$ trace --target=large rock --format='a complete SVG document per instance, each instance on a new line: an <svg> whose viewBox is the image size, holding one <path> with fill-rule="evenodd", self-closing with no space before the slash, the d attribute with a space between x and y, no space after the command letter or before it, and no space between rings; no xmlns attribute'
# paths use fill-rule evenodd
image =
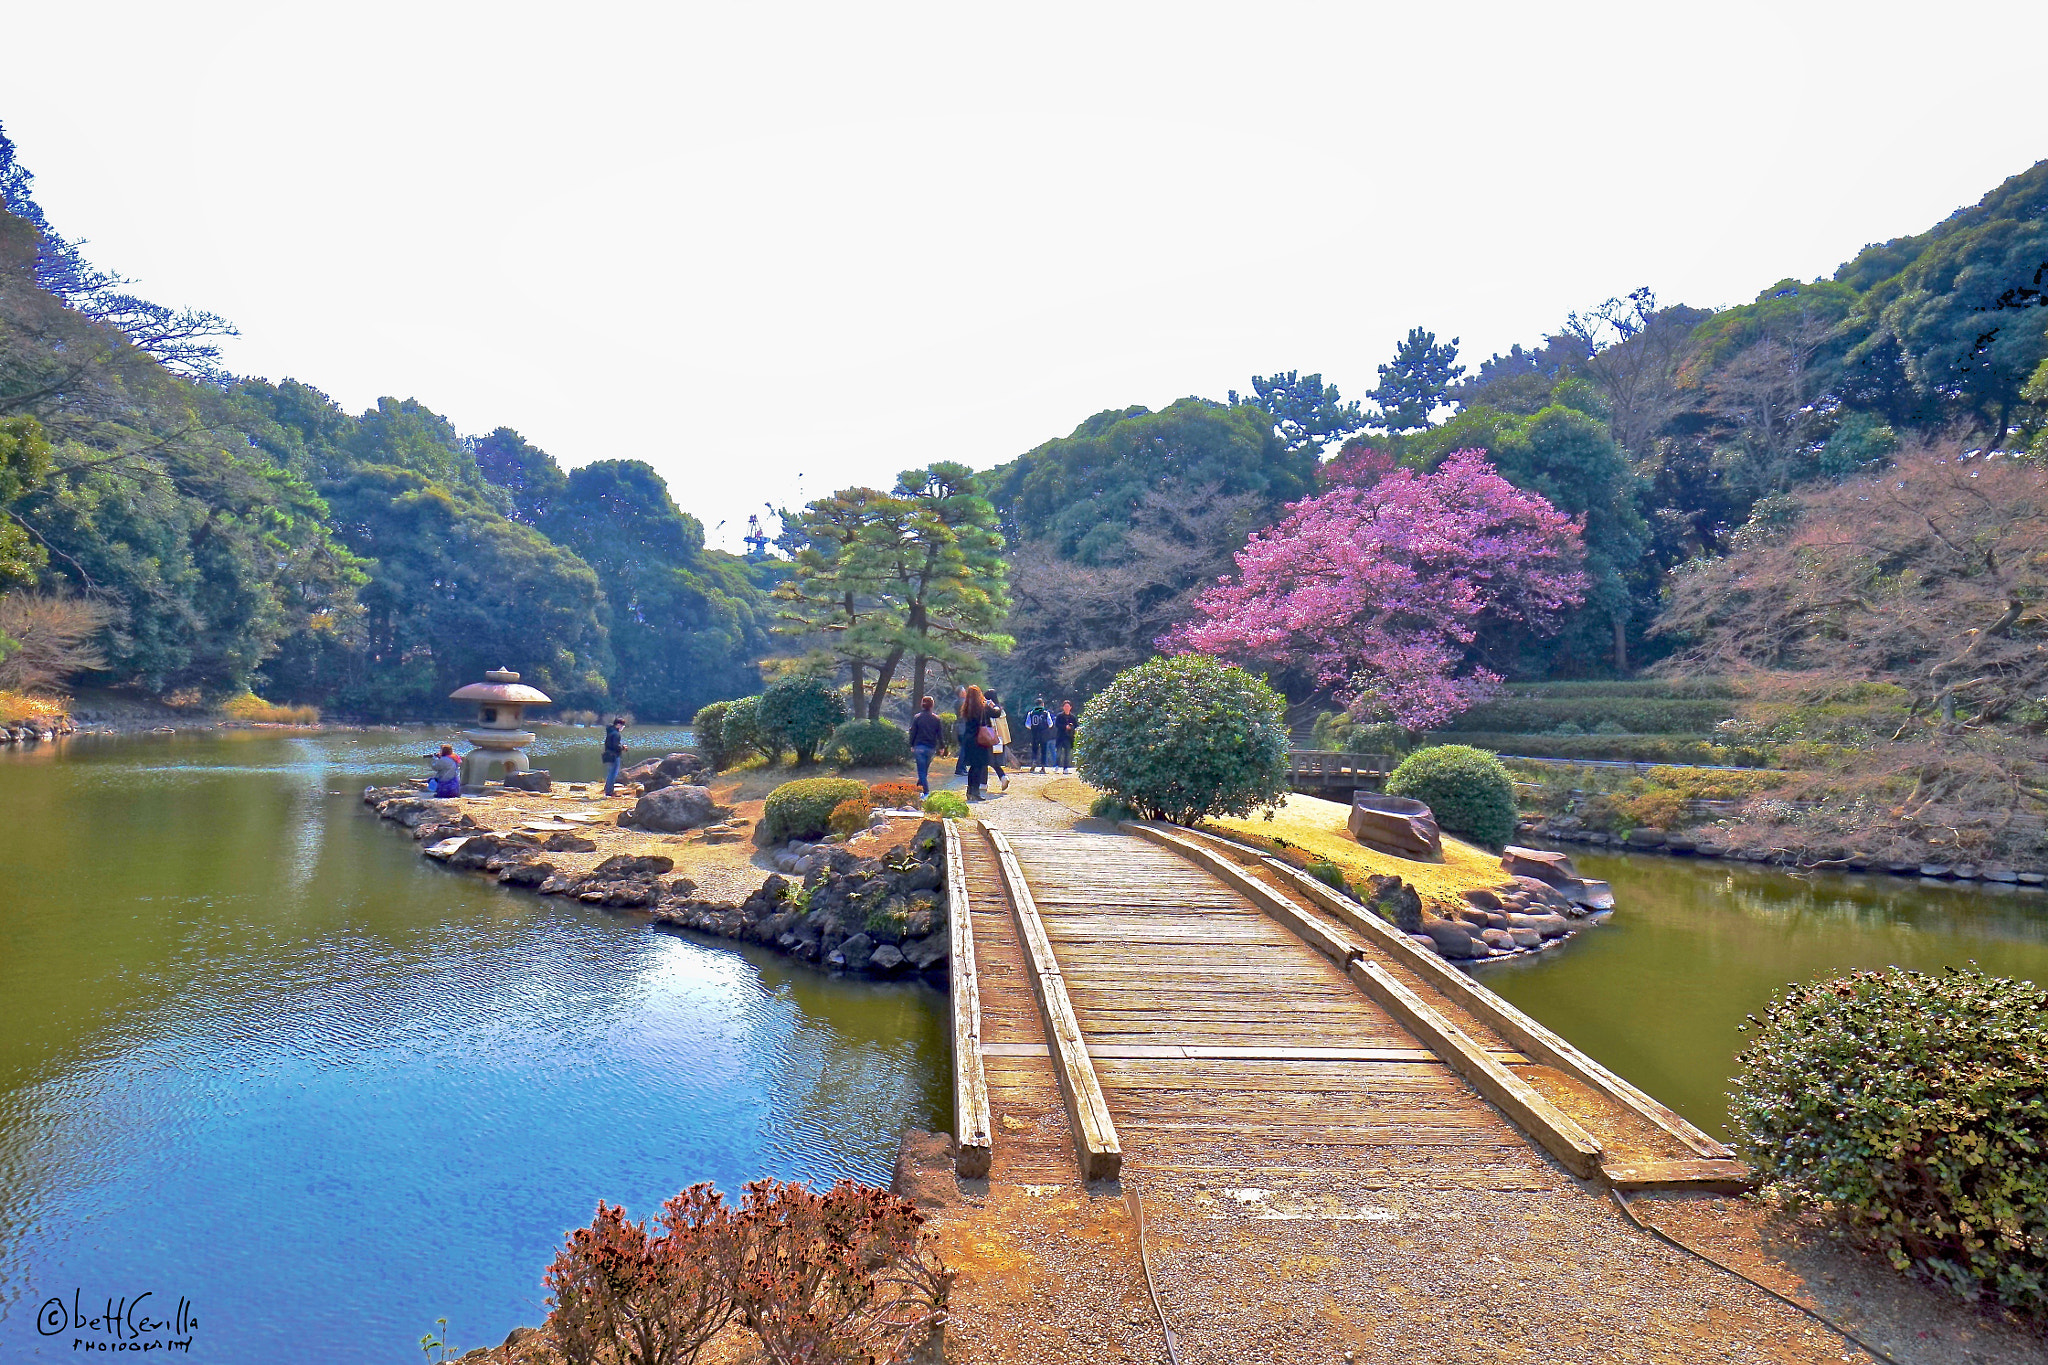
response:
<svg viewBox="0 0 2048 1365"><path fill-rule="evenodd" d="M630 823L643 829L665 832L682 832L724 820L734 812L715 803L707 787L692 785L669 785L640 797L633 808Z"/></svg>
<svg viewBox="0 0 2048 1365"><path fill-rule="evenodd" d="M1530 904L1539 904L1562 913L1571 912L1574 903L1555 887L1544 881L1533 877L1516 877L1516 883L1526 893Z"/></svg>
<svg viewBox="0 0 2048 1365"><path fill-rule="evenodd" d="M602 861L591 871L590 878L597 880L613 880L664 875L673 871L674 860L664 855L641 855L617 854Z"/></svg>
<svg viewBox="0 0 2048 1365"><path fill-rule="evenodd" d="M595 841L584 835L568 831L557 831L550 834L540 847L551 852L586 852L595 851L597 847Z"/></svg>
<svg viewBox="0 0 2048 1365"><path fill-rule="evenodd" d="M551 778L548 770L523 770L505 773L503 780L503 786L508 789L536 793L546 793L551 791Z"/></svg>
<svg viewBox="0 0 2048 1365"><path fill-rule="evenodd" d="M947 934L939 933L901 945L902 951L911 965L921 971L927 971L948 962L951 953Z"/></svg>
<svg viewBox="0 0 2048 1365"><path fill-rule="evenodd" d="M1487 951L1463 926L1439 919L1425 919L1421 925L1420 933L1429 939L1438 953L1447 958L1462 960L1482 956Z"/></svg>
<svg viewBox="0 0 2048 1365"><path fill-rule="evenodd" d="M1536 878L1553 885L1561 885L1579 879L1569 856L1563 853L1509 845L1503 849L1501 865L1510 876Z"/></svg>
<svg viewBox="0 0 2048 1365"><path fill-rule="evenodd" d="M828 956L828 965L848 971L859 972L866 970L877 946L874 940L863 932L847 938Z"/></svg>
<svg viewBox="0 0 2048 1365"><path fill-rule="evenodd" d="M658 759L647 760L622 772L622 780L639 783L644 793L654 793L680 783L691 783L706 773L709 765L700 756L685 752L677 752Z"/></svg>
<svg viewBox="0 0 2048 1365"><path fill-rule="evenodd" d="M552 864L536 859L529 859L504 866L499 875L500 884L531 888L540 886L556 873Z"/></svg>
<svg viewBox="0 0 2048 1365"><path fill-rule="evenodd" d="M899 948L892 944L883 944L875 949L869 960L868 969L873 972L881 974L892 974L901 968L906 961L905 956Z"/></svg>

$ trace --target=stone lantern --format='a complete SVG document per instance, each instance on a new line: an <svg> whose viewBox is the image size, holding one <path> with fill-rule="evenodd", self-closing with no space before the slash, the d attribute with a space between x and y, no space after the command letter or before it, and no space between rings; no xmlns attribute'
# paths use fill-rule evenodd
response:
<svg viewBox="0 0 2048 1365"><path fill-rule="evenodd" d="M464 731L462 737L474 747L462 759L462 782L465 788L481 786L487 778L525 771L531 766L526 749L537 737L520 726L525 707L551 704L551 699L538 689L519 683L520 673L501 668L487 671L485 682L466 685L450 695L453 700L475 701L480 708L477 728Z"/></svg>

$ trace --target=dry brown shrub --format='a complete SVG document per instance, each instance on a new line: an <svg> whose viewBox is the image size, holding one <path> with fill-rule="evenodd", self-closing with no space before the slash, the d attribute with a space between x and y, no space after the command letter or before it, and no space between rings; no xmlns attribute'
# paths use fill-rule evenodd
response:
<svg viewBox="0 0 2048 1365"><path fill-rule="evenodd" d="M112 618L112 610L96 600L61 593L30 590L0 596L0 634L12 643L0 646L0 690L34 692L57 690L75 674L105 668L107 660L97 640Z"/></svg>

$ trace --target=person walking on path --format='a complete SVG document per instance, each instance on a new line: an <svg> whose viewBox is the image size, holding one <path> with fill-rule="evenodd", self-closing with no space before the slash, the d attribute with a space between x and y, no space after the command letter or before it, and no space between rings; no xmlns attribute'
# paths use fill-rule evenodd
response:
<svg viewBox="0 0 2048 1365"><path fill-rule="evenodd" d="M921 699L919 712L913 717L909 732L910 743L916 760L918 785L927 797L931 794L928 781L931 761L940 748L944 735L943 726L935 710L935 700L927 695Z"/></svg>
<svg viewBox="0 0 2048 1365"><path fill-rule="evenodd" d="M994 728L989 706L978 687L968 687L960 706L962 757L966 764L967 800L977 802L984 800L984 790L989 762L999 738Z"/></svg>
<svg viewBox="0 0 2048 1365"><path fill-rule="evenodd" d="M1078 725L1078 717L1074 714L1073 701L1064 701L1061 710L1053 719L1053 729L1059 770L1063 773L1067 772L1071 764L1075 733Z"/></svg>
<svg viewBox="0 0 2048 1365"><path fill-rule="evenodd" d="M958 755L956 765L956 775L964 776L968 773L969 756L967 743L970 732L966 715L966 700L969 689L963 685L957 688L955 718L955 738L958 745Z"/></svg>
<svg viewBox="0 0 2048 1365"><path fill-rule="evenodd" d="M992 725L997 735L997 742L990 759L990 765L1000 782L1000 791L1007 792L1009 783L1006 769L1007 759L1012 740L1007 718L1000 704L999 695L993 690L989 690L985 698L988 709L988 723Z"/></svg>
<svg viewBox="0 0 2048 1365"><path fill-rule="evenodd" d="M624 717L615 717L607 728L603 746L603 757L605 769L604 796L609 797L614 796L624 753L627 747L623 741Z"/></svg>
<svg viewBox="0 0 2048 1365"><path fill-rule="evenodd" d="M439 752L431 757L430 764L432 773L430 793L435 798L452 798L461 796L460 764L453 754L452 744L444 744L439 747Z"/></svg>
<svg viewBox="0 0 2048 1365"><path fill-rule="evenodd" d="M1044 774L1053 746L1053 716L1046 706L1044 697L1040 696L1025 719L1025 727L1030 737L1032 770Z"/></svg>

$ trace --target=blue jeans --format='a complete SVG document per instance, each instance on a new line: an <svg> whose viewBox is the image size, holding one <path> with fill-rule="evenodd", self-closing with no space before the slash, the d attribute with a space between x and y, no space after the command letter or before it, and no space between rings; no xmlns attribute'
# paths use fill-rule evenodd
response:
<svg viewBox="0 0 2048 1365"><path fill-rule="evenodd" d="M621 756L610 756L605 759L606 778L605 776L604 795L609 796L615 795L614 789L619 777L622 761Z"/></svg>
<svg viewBox="0 0 2048 1365"><path fill-rule="evenodd" d="M917 767L917 781L920 788L927 795L931 794L928 783L929 768L936 751L934 745L915 745L913 749Z"/></svg>

